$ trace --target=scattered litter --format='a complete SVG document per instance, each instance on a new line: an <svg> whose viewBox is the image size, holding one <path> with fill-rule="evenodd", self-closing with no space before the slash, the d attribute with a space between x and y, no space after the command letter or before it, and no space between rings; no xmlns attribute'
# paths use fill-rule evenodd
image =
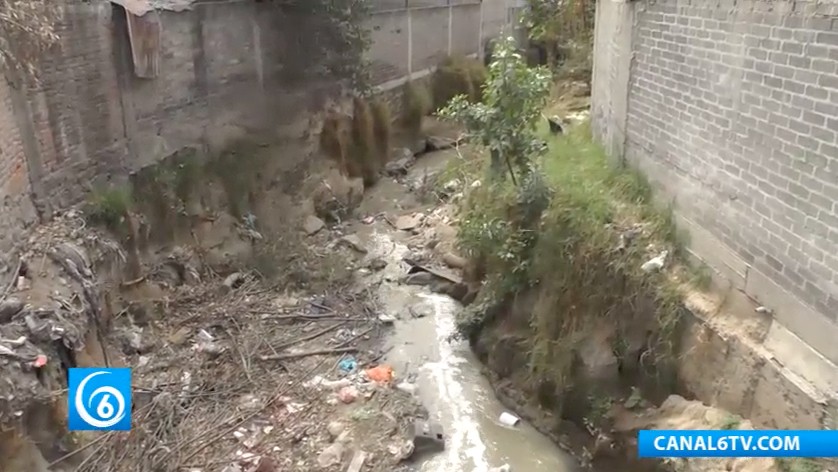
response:
<svg viewBox="0 0 838 472"><path fill-rule="evenodd" d="M48 361L47 356L46 356L42 354L38 354L32 364L35 368L40 368L44 367L47 363Z"/></svg>
<svg viewBox="0 0 838 472"><path fill-rule="evenodd" d="M308 388L321 387L332 390L336 390L340 388L350 386L352 383L350 379L346 378L334 381L327 380L321 376L317 376L303 384Z"/></svg>
<svg viewBox="0 0 838 472"><path fill-rule="evenodd" d="M231 289L235 289L239 287L244 283L245 279L245 275L239 272L234 272L236 273L231 274L224 279L223 285Z"/></svg>
<svg viewBox="0 0 838 472"><path fill-rule="evenodd" d="M656 257L651 259L642 265L641 268L644 272L654 272L659 270L663 268L665 264L668 255L668 251L663 251Z"/></svg>
<svg viewBox="0 0 838 472"><path fill-rule="evenodd" d="M20 336L19 338L15 339L4 339L0 338L0 343L1 343L12 346L13 347L18 347L22 346L26 343L27 339L25 336Z"/></svg>
<svg viewBox="0 0 838 472"><path fill-rule="evenodd" d="M417 393L418 389L416 385L409 382L402 382L397 385L396 388L401 391L407 393L411 395L415 395Z"/></svg>
<svg viewBox="0 0 838 472"><path fill-rule="evenodd" d="M305 403L287 403L285 406L287 411L292 414L298 413L304 409L306 405Z"/></svg>
<svg viewBox="0 0 838 472"><path fill-rule="evenodd" d="M378 316L379 321L385 324L391 324L395 322L396 318L391 315L383 314Z"/></svg>
<svg viewBox="0 0 838 472"><path fill-rule="evenodd" d="M489 471L487 472L511 472L511 467L507 464L503 464L503 465L489 469Z"/></svg>
<svg viewBox="0 0 838 472"><path fill-rule="evenodd" d="M410 458L413 454L415 450L415 446L413 441L405 440L389 445L388 448L388 452L395 457L400 461L404 461Z"/></svg>
<svg viewBox="0 0 838 472"><path fill-rule="evenodd" d="M772 315L773 314L773 310L767 307L763 306L760 306L755 309L756 313Z"/></svg>
<svg viewBox="0 0 838 472"><path fill-rule="evenodd" d="M242 395L238 400L238 405L240 409L245 410L256 410L260 408L262 403L260 399L254 395L250 394Z"/></svg>
<svg viewBox="0 0 838 472"><path fill-rule="evenodd" d="M31 287L31 283L27 278L23 276L19 276L17 280L17 283L16 288L18 292L28 291Z"/></svg>
<svg viewBox="0 0 838 472"><path fill-rule="evenodd" d="M341 372L346 374L354 372L357 368L357 362L355 358L350 356L341 360L338 366Z"/></svg>
<svg viewBox="0 0 838 472"><path fill-rule="evenodd" d="M359 390L352 385L341 388L338 393L338 398L342 403L349 404L354 402L357 398L359 394Z"/></svg>
<svg viewBox="0 0 838 472"><path fill-rule="evenodd" d="M198 333L198 337L203 341L207 342L211 342L215 340L214 337L205 330L204 329L200 329Z"/></svg>
<svg viewBox="0 0 838 472"><path fill-rule="evenodd" d="M503 412L499 418L500 423L505 426L510 427L514 427L520 422L520 418L512 414L507 412Z"/></svg>
<svg viewBox="0 0 838 472"><path fill-rule="evenodd" d="M389 384L393 379L393 369L388 365L379 365L379 366L365 370L366 377L371 381L381 384Z"/></svg>
<svg viewBox="0 0 838 472"><path fill-rule="evenodd" d="M144 367L149 364L150 360L151 359L147 356L139 356L137 366L140 368Z"/></svg>
<svg viewBox="0 0 838 472"><path fill-rule="evenodd" d="M475 189L481 187L482 183L480 180L475 180L475 181L471 183L470 187L473 189Z"/></svg>

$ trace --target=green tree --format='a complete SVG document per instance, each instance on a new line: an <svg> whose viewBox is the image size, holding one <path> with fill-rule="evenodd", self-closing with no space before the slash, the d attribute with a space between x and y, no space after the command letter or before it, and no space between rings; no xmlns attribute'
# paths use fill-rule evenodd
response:
<svg viewBox="0 0 838 472"><path fill-rule="evenodd" d="M559 48L570 43L578 43L589 45L592 41L593 24L595 13L595 0L528 0L523 13L522 21L528 32L530 39L543 45L546 50L548 63L551 70L555 69L555 61Z"/></svg>
<svg viewBox="0 0 838 472"><path fill-rule="evenodd" d="M543 154L546 149L545 143L537 136L537 126L549 92L550 72L543 67L529 68L516 46L515 40L510 36L498 42L489 71L488 78L483 90L483 101L479 103L470 103L465 95L454 97L448 105L439 112L442 117L462 122L471 136L490 151L492 176L501 179L505 176L504 163L513 181L517 185L516 175L527 177L531 173L535 159Z"/></svg>
<svg viewBox="0 0 838 472"><path fill-rule="evenodd" d="M55 0L0 0L0 68L7 73L7 77L17 80L21 79L25 76L35 77L39 55L57 43L58 37L54 26L59 6L53 4Z"/></svg>

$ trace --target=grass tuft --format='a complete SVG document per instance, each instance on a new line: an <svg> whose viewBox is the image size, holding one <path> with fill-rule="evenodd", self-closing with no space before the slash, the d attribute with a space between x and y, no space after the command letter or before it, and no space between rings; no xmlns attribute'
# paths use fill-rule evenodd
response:
<svg viewBox="0 0 838 472"><path fill-rule="evenodd" d="M488 73L484 64L475 59L455 56L446 58L438 67L431 78L433 101L433 105L436 110L445 106L454 97L460 95L466 95L471 102L479 102L482 97L482 88L487 78Z"/></svg>
<svg viewBox="0 0 838 472"><path fill-rule="evenodd" d="M127 216L133 205L133 199L130 189L126 187L108 187L94 190L89 197L85 209L85 214L87 218L91 223L101 225L114 232L120 232Z"/></svg>
<svg viewBox="0 0 838 472"><path fill-rule="evenodd" d="M401 119L403 127L409 132L415 135L420 132L422 124L422 119L433 111L433 100L430 92L427 86L417 82L409 81L404 85L403 96L403 110Z"/></svg>
<svg viewBox="0 0 838 472"><path fill-rule="evenodd" d="M392 131L392 119L389 107L386 102L380 99L374 99L370 105L373 121L373 130L375 145L375 151L380 165L385 165L389 159Z"/></svg>

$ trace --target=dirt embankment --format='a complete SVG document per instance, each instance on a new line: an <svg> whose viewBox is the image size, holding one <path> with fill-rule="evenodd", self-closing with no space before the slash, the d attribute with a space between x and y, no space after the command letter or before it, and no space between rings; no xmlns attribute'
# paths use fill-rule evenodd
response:
<svg viewBox="0 0 838 472"><path fill-rule="evenodd" d="M550 203L533 226L515 227L515 220L528 213L527 199L514 188L505 194L468 183L482 177L482 162L467 163L458 170L468 189L460 206L459 243L470 263L465 276L481 290L460 323L502 399L556 441L578 454L582 463L598 470L737 470L780 471L782 464L773 460L706 461L692 460L677 464L637 459L632 439L637 428L720 428L725 413L673 395L691 396L680 386L677 360L688 353L681 350L685 295L707 287L705 268L684 263L682 245L669 213L655 208L649 186L635 172L614 170L601 148L592 141L584 123L570 126L567 135L547 137L550 149L542 165L552 192ZM582 97L571 87L554 108L563 117L579 116Z"/></svg>
<svg viewBox="0 0 838 472"><path fill-rule="evenodd" d="M354 283L354 272L382 270L364 258L356 237L343 233L365 189L384 174L399 175L414 156L410 147L427 148L421 130L395 131L373 127L373 147L359 148L358 139L349 141L355 154L321 155L320 129L329 116L349 116L348 129L352 135L352 120L392 120L377 104L369 108L355 101L354 110L363 109L363 116L354 118L351 104L311 120L301 136L284 140L247 139L212 157L187 149L133 175L129 186L98 192L84 208L71 210L34 231L0 305L0 472L131 470L253 471L339 469L390 471L414 451L415 421L427 416L411 395L392 387L402 379L379 365L387 322L369 289ZM96 366L133 367L132 431L99 433L67 431L67 368Z"/></svg>

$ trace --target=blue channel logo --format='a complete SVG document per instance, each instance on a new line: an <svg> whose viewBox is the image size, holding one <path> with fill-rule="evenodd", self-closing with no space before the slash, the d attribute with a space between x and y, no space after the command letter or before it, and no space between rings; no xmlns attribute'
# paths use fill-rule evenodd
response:
<svg viewBox="0 0 838 472"><path fill-rule="evenodd" d="M71 431L80 431L103 430L126 431L131 430L131 368L69 368L68 414L68 426Z"/></svg>

